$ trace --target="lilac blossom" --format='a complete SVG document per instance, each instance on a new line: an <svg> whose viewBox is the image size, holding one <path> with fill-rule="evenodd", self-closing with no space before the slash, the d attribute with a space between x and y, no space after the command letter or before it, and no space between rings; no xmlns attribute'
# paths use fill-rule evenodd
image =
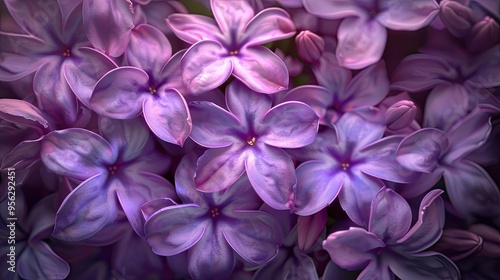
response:
<svg viewBox="0 0 500 280"><path fill-rule="evenodd" d="M418 174L402 168L396 160L396 150L403 137L399 136L390 136L381 139L385 129L383 125L367 121L360 115L351 112L343 116L335 125L335 129L328 129L319 134L314 143L293 153L294 156L301 155L298 160L306 160L297 169L297 185L295 211L298 215L305 216L316 213L330 204L338 196L342 207L352 221L360 225L366 225L368 221L368 211L370 203L375 195L384 185L382 179L390 181L405 183L414 181L418 178Z"/></svg>
<svg viewBox="0 0 500 280"><path fill-rule="evenodd" d="M283 61L270 50L260 45L277 40L289 38L295 34L295 27L289 16L284 10L277 8L267 8L256 15L249 3L244 0L227 1L221 0L212 0L210 4L216 20L204 16L189 14L173 14L167 18L167 23L173 32L181 39L192 45L187 51L181 60L182 78L189 92L193 94L200 94L221 85L232 75L254 91L265 93L274 93L286 89L288 85L288 71Z"/></svg>
<svg viewBox="0 0 500 280"><path fill-rule="evenodd" d="M293 101L285 102L271 108L272 100L268 95L254 92L237 80L227 86L226 95L226 102L229 112L210 102L191 102L190 107L193 120L193 129L190 137L199 145L209 148L200 158L197 163L196 174L194 179L198 189L205 192L214 192L226 189L246 172L251 183L255 190L263 200L273 208L282 210L293 208L296 178L292 159L280 148L297 148L305 146L313 142L318 130L318 118L312 109L304 103Z"/></svg>
<svg viewBox="0 0 500 280"><path fill-rule="evenodd" d="M333 261L343 268L350 270L363 270L357 279L395 279L395 275L403 279L460 279L460 274L454 263L442 254L426 250L440 238L444 221L444 211L443 202L439 195L443 192L439 190L431 191L422 199L418 213L418 221L411 227L412 215L410 207L404 199L392 190L383 188L376 195L373 199L371 205L368 229L352 227L348 230L334 232L323 242L323 246L329 253Z"/></svg>
<svg viewBox="0 0 500 280"><path fill-rule="evenodd" d="M146 239L156 254L167 256L176 255L187 250L188 266L189 273L193 279L212 278L226 279L230 276L235 264L235 253L251 264L262 265L275 257L281 244L283 237L278 223L271 215L259 210L262 202L252 188L246 176L242 177L225 191L208 194L197 191L193 179L195 172L196 156L192 153L184 157L179 165L175 174L176 188L177 193L183 204L177 204L173 203L150 214L148 210L143 210L147 218L145 226ZM151 208L151 203L158 204L153 201L143 206L143 209Z"/></svg>
<svg viewBox="0 0 500 280"><path fill-rule="evenodd" d="M384 51L387 38L387 29L396 30L417 30L427 25L438 15L439 7L435 0L355 0L351 1L341 0L327 0L323 1L309 0L304 0L303 3L306 10L315 15L330 19L343 19L338 31L337 35L339 43L336 50L336 55L340 65L350 69L359 69L364 68L380 60Z"/></svg>
<svg viewBox="0 0 500 280"><path fill-rule="evenodd" d="M122 119L128 119L136 117L142 113L151 131L162 140L182 146L191 131L191 119L185 99L180 93L185 91L178 78L180 76L179 61L183 52L178 53L171 57L171 46L167 38L157 29L151 26L142 24L134 28L130 35L130 41L126 50L125 56L130 66L119 67L108 72L97 82L90 99L90 107L99 114L109 118Z"/></svg>
<svg viewBox="0 0 500 280"><path fill-rule="evenodd" d="M346 112L363 110L374 106L384 99L389 90L389 83L384 62L382 61L363 70L353 77L350 70L344 68L339 66L333 54L329 53L325 53L317 64L314 64L312 68L320 86L310 85L306 85L297 87L289 91L284 97L283 101L294 100L304 102L312 107L320 118L321 124L330 126L336 122Z"/></svg>
<svg viewBox="0 0 500 280"><path fill-rule="evenodd" d="M143 220L139 209L142 204L150 200L161 197L170 197L175 198L173 187L169 182L157 174L164 172L168 164L167 159L155 150L149 132L140 121L136 119L125 122L102 118L99 122L99 127L104 138L96 133L84 129L74 128L52 132L45 137L42 144L42 161L49 170L57 174L67 177L80 183L64 200L57 213L53 236L59 239L67 241L79 241L92 236L117 219L119 208L123 209L131 225L139 235L143 235Z"/></svg>

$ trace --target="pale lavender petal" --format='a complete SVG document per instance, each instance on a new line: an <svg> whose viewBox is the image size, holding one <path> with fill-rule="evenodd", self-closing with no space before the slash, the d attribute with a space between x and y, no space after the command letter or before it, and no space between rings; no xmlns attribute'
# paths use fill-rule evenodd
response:
<svg viewBox="0 0 500 280"><path fill-rule="evenodd" d="M129 65L137 67L147 72L151 75L156 75L170 58L172 54L172 48L170 43L163 33L154 27L146 24L141 24L132 30L129 44L125 53Z"/></svg>
<svg viewBox="0 0 500 280"><path fill-rule="evenodd" d="M190 135L191 139L200 145L209 148L220 148L229 146L239 140L233 135L235 128L241 126L240 122L235 117L235 116L227 111L211 102L201 101L197 102L191 102L189 107L191 114L193 125L192 131Z"/></svg>
<svg viewBox="0 0 500 280"><path fill-rule="evenodd" d="M182 80L178 78L182 76L182 71L180 67L180 62L186 51L187 50L182 50L175 53L165 64L155 78L162 83L162 87L167 88L176 89L180 93L186 98L188 98L188 93L186 88ZM206 98L206 94L202 97Z"/></svg>
<svg viewBox="0 0 500 280"><path fill-rule="evenodd" d="M124 53L129 42L131 29L134 27L133 20L133 16L126 1L113 0L109 1L83 0L83 21L85 33L94 47L99 50L114 57L117 57Z"/></svg>
<svg viewBox="0 0 500 280"><path fill-rule="evenodd" d="M207 207L205 200L204 194L196 189L196 186L193 179L195 175L197 161L198 159L196 153L191 152L182 158L176 169L174 177L175 185L175 189L178 196L183 203L193 203L198 205L202 207Z"/></svg>
<svg viewBox="0 0 500 280"><path fill-rule="evenodd" d="M338 34L338 38L339 42L336 51L336 55L340 65L350 69L361 69L379 61L381 58L385 47L387 36L387 29L374 20L368 21L366 19L350 18L344 19L339 27Z"/></svg>
<svg viewBox="0 0 500 280"><path fill-rule="evenodd" d="M20 253L18 261L18 275L24 279L64 279L69 275L70 267L68 263L54 252L47 243L41 241L37 242L34 242L30 244Z"/></svg>
<svg viewBox="0 0 500 280"><path fill-rule="evenodd" d="M499 214L500 210L498 206L500 202L500 193L496 184L484 169L480 166L470 161L462 160L456 162L445 171L444 176L447 193L453 205L459 213L468 218L473 217L484 217L495 216Z"/></svg>
<svg viewBox="0 0 500 280"><path fill-rule="evenodd" d="M442 178L444 170L442 168L438 168L432 173L424 173L414 182L407 184L399 184L396 190L399 194L406 198L414 198L418 196L423 194L433 187Z"/></svg>
<svg viewBox="0 0 500 280"><path fill-rule="evenodd" d="M4 157L1 163L1 169L14 168L20 170L29 168L33 166L39 162L42 142L44 137L43 136L35 140L27 140L22 142L17 145L8 153ZM20 179L16 178L19 183Z"/></svg>
<svg viewBox="0 0 500 280"><path fill-rule="evenodd" d="M293 208L295 200L295 190L296 178L294 166L290 157L281 149L262 144L254 146L251 152L249 152L245 162L245 169L252 185L259 196L271 207L278 210L289 210Z"/></svg>
<svg viewBox="0 0 500 280"><path fill-rule="evenodd" d="M40 66L46 62L46 59L31 55L35 50L40 50L44 48L45 42L39 39L29 35L7 33L0 31L0 79L3 81L15 81L27 76L37 70Z"/></svg>
<svg viewBox="0 0 500 280"><path fill-rule="evenodd" d="M264 204L253 188L247 176L243 175L225 191L219 195L213 195L214 201L216 203L219 205L225 205L222 211L223 214L228 216L235 217L232 215L238 211L236 210L258 209Z"/></svg>
<svg viewBox="0 0 500 280"><path fill-rule="evenodd" d="M146 221L155 213L163 208L164 208L177 205L172 199L168 198L158 198L160 199L155 199L147 202L141 205L140 208L141 213L144 220Z"/></svg>
<svg viewBox="0 0 500 280"><path fill-rule="evenodd" d="M258 265L264 264L276 256L281 245L283 238L279 224L271 215L261 211L233 211L232 220L222 228L222 232L225 238L235 252L248 262Z"/></svg>
<svg viewBox="0 0 500 280"><path fill-rule="evenodd" d="M98 174L83 182L68 195L61 205L56 215L56 219L54 229L52 236L63 241L79 241L91 237L106 226L112 223L117 219L118 211L118 207L116 197L114 191L106 189L106 184L107 176L102 174Z"/></svg>
<svg viewBox="0 0 500 280"><path fill-rule="evenodd" d="M305 216L314 214L332 203L339 193L343 185L344 180L346 180L345 175L342 173L335 174L329 170L333 169L321 161L313 160L302 164L296 169L297 182L294 211L298 215Z"/></svg>
<svg viewBox="0 0 500 280"><path fill-rule="evenodd" d="M147 0L145 4L140 6L141 10L143 11L147 20L147 23L155 27L168 36L173 32L169 27L169 26L165 24L165 19L169 16L175 13L182 13L187 14L188 12L187 8L179 1L151 1Z"/></svg>
<svg viewBox="0 0 500 280"><path fill-rule="evenodd" d="M57 33L62 31L62 23L61 10L58 1L54 0L50 0L42 2L21 1L13 0L6 0L4 2L10 14L19 25L26 33L34 35L42 39L50 38L52 31Z"/></svg>
<svg viewBox="0 0 500 280"><path fill-rule="evenodd" d="M166 256L172 256L187 250L193 246L201 239L204 234L206 229L209 225L209 221L201 218L207 211L194 204L183 204L164 208L151 216L147 221L144 228L147 242L152 248L153 252L159 255Z"/></svg>
<svg viewBox="0 0 500 280"><path fill-rule="evenodd" d="M310 13L317 16L324 18L333 19L339 19L354 16L362 16L366 13L363 8L358 6L355 1L343 0L328 0L319 2L315 0L303 0L303 4L305 9Z"/></svg>
<svg viewBox="0 0 500 280"><path fill-rule="evenodd" d="M424 196L420 204L418 212L418 220L406 234L395 242L399 243L398 248L406 252L411 253L421 252L421 251L425 250L434 244L441 237L445 219L444 206L443 199L439 196L444 192L441 190L432 190Z"/></svg>
<svg viewBox="0 0 500 280"><path fill-rule="evenodd" d="M352 78L352 74L350 70L342 67L339 65L337 59L333 53L325 52L320 59L318 63L312 65L311 67L318 82L318 84L328 89L332 92L343 92L345 88L348 84ZM332 75L333 72L336 75Z"/></svg>
<svg viewBox="0 0 500 280"><path fill-rule="evenodd" d="M98 81L93 91L90 101L90 106L96 113L110 118L121 119L129 119L138 116L142 110L142 105L148 89L149 77L146 72L138 68L125 66L111 70Z"/></svg>
<svg viewBox="0 0 500 280"><path fill-rule="evenodd" d="M285 64L277 55L267 48L260 46L253 46L240 51L240 52L234 60L233 59L234 67L233 75L254 91L269 94L284 90L288 88L289 79L288 70Z"/></svg>
<svg viewBox="0 0 500 280"><path fill-rule="evenodd" d="M309 216L299 216L297 219L298 241L297 240L298 246L302 251L306 251L310 249L316 242L325 228L327 222L328 216L327 210L326 208L314 214Z"/></svg>
<svg viewBox="0 0 500 280"><path fill-rule="evenodd" d="M376 195L373 199L371 204L370 217L368 231L373 233L379 237L379 238L387 243L387 241L395 240L402 237L409 229L411 225L412 215L410 207L404 198L399 195L391 189L383 188Z"/></svg>
<svg viewBox="0 0 500 280"><path fill-rule="evenodd" d="M68 60L62 65L62 66L65 79L72 90L78 98L84 105L89 107L89 105L93 90L99 80L109 71L117 67L115 63L104 54L92 48L86 47L79 47L72 55L79 56Z"/></svg>
<svg viewBox="0 0 500 280"><path fill-rule="evenodd" d="M466 88L462 85L458 84L452 84L450 85L438 85L433 89L427 98L426 102L424 120L424 126L437 128L446 131L453 125L466 116L470 110L472 105L470 102Z"/></svg>
<svg viewBox="0 0 500 280"><path fill-rule="evenodd" d="M283 101L299 101L304 103L310 106L320 118L321 123L325 125L324 119L327 109L333 102L333 94L329 90L324 87L320 86L308 85L300 86L293 89L286 93Z"/></svg>
<svg viewBox="0 0 500 280"><path fill-rule="evenodd" d="M251 21L246 24L244 31L243 31L246 37L246 45L251 46L265 44L271 42L292 37L295 33L295 26L289 15L285 10L277 8L268 8L258 13Z"/></svg>
<svg viewBox="0 0 500 280"><path fill-rule="evenodd" d="M364 118L361 114L352 112L343 115L335 125L338 131L337 135L339 139L338 141L340 145L346 145L346 142L350 142L355 143L356 149L361 149L367 145L372 143L380 139L384 133L385 127L383 124L372 122L372 119L368 120Z"/></svg>
<svg viewBox="0 0 500 280"><path fill-rule="evenodd" d="M358 280L394 280L395 278L394 274L383 260L376 259L376 260L371 261L367 266L359 275L357 279Z"/></svg>
<svg viewBox="0 0 500 280"><path fill-rule="evenodd" d="M389 29L394 30L406 30L410 31L417 30L431 23L439 12L439 6L435 0L396 0L398 1L390 0L383 0L379 5L385 7L386 9L377 15L377 21Z"/></svg>
<svg viewBox="0 0 500 280"><path fill-rule="evenodd" d="M387 76L386 66L384 61L379 61L379 62L365 69L359 73L352 79L343 93L338 95L340 100L344 105L343 110L349 111L361 107L373 106L377 104L385 98L389 91L389 80Z"/></svg>
<svg viewBox="0 0 500 280"><path fill-rule="evenodd" d="M330 234L324 242L323 240L323 247L330 255L333 261L341 267L350 270L359 270L365 268L369 262L375 261L376 256L374 250L385 247L385 243L376 236L376 235L361 228L351 227L349 230L339 231Z"/></svg>
<svg viewBox="0 0 500 280"><path fill-rule="evenodd" d="M445 256L439 253L431 252L427 252L419 254L400 256L388 258L389 266L392 271L399 277L406 279L430 279L434 280L447 279L451 279L456 280L461 279L459 270L453 262Z"/></svg>
<svg viewBox="0 0 500 280"><path fill-rule="evenodd" d="M234 81L227 86L226 93L226 103L229 110L239 121L247 129L251 129L248 125L261 123L265 114L271 109L272 104L272 100L269 96L259 93L254 92L244 84L238 81Z"/></svg>
<svg viewBox="0 0 500 280"><path fill-rule="evenodd" d="M155 96L150 96L144 100L143 109L144 118L153 133L164 141L182 146L189 135L192 127L191 118L188 107L184 98L177 90L161 88L156 94Z"/></svg>
<svg viewBox="0 0 500 280"><path fill-rule="evenodd" d="M272 146L283 148L297 148L305 146L312 143L314 140L318 131L319 123L319 119L311 107L301 102L290 101L288 102L282 103L274 107L266 113L262 121L261 125L267 128L267 132L261 139L265 143Z"/></svg>
<svg viewBox="0 0 500 280"><path fill-rule="evenodd" d="M78 180L85 180L92 176L103 172L107 172L105 165L113 161L115 156L111 147L101 136L85 129L73 128L64 130L54 131L48 134L43 140L41 150L41 158L46 167L51 171L57 174Z"/></svg>
<svg viewBox="0 0 500 280"><path fill-rule="evenodd" d="M4 99L0 99L0 118L18 125L24 125L32 127L36 129L41 129L49 127L49 123L42 113L38 108L31 104L23 100L2 98Z"/></svg>
<svg viewBox="0 0 500 280"><path fill-rule="evenodd" d="M402 140L398 148L396 155L396 160L404 167L410 170L419 172L432 173L438 166L442 155L447 151L449 144L447 136L440 130L432 128L424 128L411 134Z"/></svg>
<svg viewBox="0 0 500 280"><path fill-rule="evenodd" d="M245 171L245 158L247 157L247 153L243 151L241 145L232 144L234 145L225 148L211 149L207 150L198 160L195 177L194 178L198 190L205 192L214 192L223 190L228 188L242 176Z"/></svg>
<svg viewBox="0 0 500 280"><path fill-rule="evenodd" d="M223 36L220 31L214 19L209 17L200 15L192 14L176 14L171 15L167 17L166 22L167 24L177 37L186 42L192 44L194 44L202 40L211 40L218 41L222 40Z"/></svg>
<svg viewBox="0 0 500 280"><path fill-rule="evenodd" d="M222 85L231 75L233 71L233 61L227 55L227 51L219 42L207 40L203 40L195 44L187 50L181 60L182 78L184 84L187 88L188 92L195 95L201 94Z"/></svg>
<svg viewBox="0 0 500 280"><path fill-rule="evenodd" d="M215 18L221 30L224 35L229 36L232 30L237 32L241 32L245 24L253 18L254 14L253 8L249 4L246 0L235 0L231 1L221 0L211 0L210 5Z"/></svg>

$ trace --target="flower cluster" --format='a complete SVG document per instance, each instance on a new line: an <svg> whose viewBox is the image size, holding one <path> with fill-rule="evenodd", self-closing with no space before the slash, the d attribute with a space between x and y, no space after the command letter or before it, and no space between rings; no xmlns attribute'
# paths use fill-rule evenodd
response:
<svg viewBox="0 0 500 280"><path fill-rule="evenodd" d="M0 195L1 279L354 279L496 279L500 273L500 145L500 2L494 0L271 0L2 0L0 7L0 149L2 184Z"/></svg>

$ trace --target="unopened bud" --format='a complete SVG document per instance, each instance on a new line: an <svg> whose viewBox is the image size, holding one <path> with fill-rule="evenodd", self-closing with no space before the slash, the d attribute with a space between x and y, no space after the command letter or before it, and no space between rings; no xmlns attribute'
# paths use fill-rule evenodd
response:
<svg viewBox="0 0 500 280"><path fill-rule="evenodd" d="M480 236L483 240L483 246L482 250L478 254L478 256L497 258L500 258L500 232L494 228L487 225L481 224L473 224L468 230Z"/></svg>
<svg viewBox="0 0 500 280"><path fill-rule="evenodd" d="M458 2L452 1L442 1L440 7L440 18L448 30L452 35L456 37L461 38L467 35L471 29L474 23L472 15L472 10L468 7Z"/></svg>
<svg viewBox="0 0 500 280"><path fill-rule="evenodd" d="M465 258L478 252L482 249L483 245L483 241L481 237L474 233L469 231L458 229L444 229L441 238L432 248L432 250L442 253L447 256L451 258L454 262Z"/></svg>
<svg viewBox="0 0 500 280"><path fill-rule="evenodd" d="M306 30L299 33L295 39L297 46L298 54L300 58L304 61L309 63L313 63L319 60L325 50L325 42L323 38L310 31Z"/></svg>
<svg viewBox="0 0 500 280"><path fill-rule="evenodd" d="M472 52L477 53L485 51L498 43L500 39L500 27L498 23L490 17L486 16L480 21L475 24L470 31L468 35L466 40L468 49Z"/></svg>
<svg viewBox="0 0 500 280"><path fill-rule="evenodd" d="M403 128L407 126L412 123L415 118L417 112L417 108L413 102L408 100L404 100L397 102L388 108L386 112L386 125L388 129L393 130L398 130Z"/></svg>
<svg viewBox="0 0 500 280"><path fill-rule="evenodd" d="M316 242L326 225L327 220L327 216L326 208L314 214L309 216L299 216L297 221L298 237L298 245L301 250L305 251L309 249Z"/></svg>

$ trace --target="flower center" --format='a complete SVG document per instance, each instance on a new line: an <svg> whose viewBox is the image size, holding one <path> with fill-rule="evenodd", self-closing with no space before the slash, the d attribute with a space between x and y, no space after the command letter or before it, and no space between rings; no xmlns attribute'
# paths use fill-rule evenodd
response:
<svg viewBox="0 0 500 280"><path fill-rule="evenodd" d="M63 56L66 58L70 57L71 55L71 53L70 49L67 49L63 52Z"/></svg>
<svg viewBox="0 0 500 280"><path fill-rule="evenodd" d="M218 208L212 208L211 210L211 214L213 218L217 217L219 215L219 211Z"/></svg>
<svg viewBox="0 0 500 280"><path fill-rule="evenodd" d="M238 55L239 53L239 51L237 50L233 50L228 53L231 55Z"/></svg>
<svg viewBox="0 0 500 280"><path fill-rule="evenodd" d="M253 146L255 144L256 140L257 139L253 136L250 140L247 140L247 144L251 146Z"/></svg>
<svg viewBox="0 0 500 280"><path fill-rule="evenodd" d="M154 95L154 93L155 95L157 91L154 87L150 86L149 89L150 94Z"/></svg>
<svg viewBox="0 0 500 280"><path fill-rule="evenodd" d="M341 166L341 167L345 172L349 167L349 163L342 163Z"/></svg>
<svg viewBox="0 0 500 280"><path fill-rule="evenodd" d="M115 174L117 170L117 166L115 165L111 166L110 165L109 170L110 174L113 175Z"/></svg>

